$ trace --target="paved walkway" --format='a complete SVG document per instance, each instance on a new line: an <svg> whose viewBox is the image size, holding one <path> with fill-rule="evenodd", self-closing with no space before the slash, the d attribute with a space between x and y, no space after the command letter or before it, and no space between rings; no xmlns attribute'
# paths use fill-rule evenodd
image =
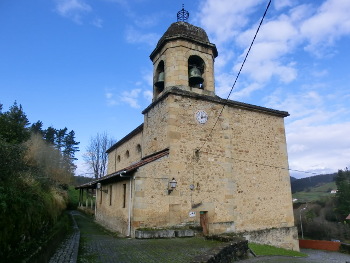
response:
<svg viewBox="0 0 350 263"><path fill-rule="evenodd" d="M80 236L80 232L73 215L77 213L76 211L71 211L70 213L72 217L73 223L73 233L66 238L61 244L55 253L51 258L49 262L50 263L73 263L77 262L78 251L79 247Z"/></svg>
<svg viewBox="0 0 350 263"><path fill-rule="evenodd" d="M74 220L74 231L72 235L66 239L51 259L49 263L73 263L77 262L82 263L110 263L131 263L135 262L140 263L167 262L174 263L188 263L196 256L210 250L220 244L218 241L207 241L202 238L185 238L163 239L134 239L122 238L115 236L115 233L110 232L97 224L89 217L77 211L72 211L71 214ZM302 252L310 256L306 258L286 257L277 256L269 257L259 257L246 260L239 262L246 263L260 262L281 263L285 262L292 263L350 263L350 256L342 253L303 249Z"/></svg>
<svg viewBox="0 0 350 263"><path fill-rule="evenodd" d="M162 263L171 262L186 263L190 262L192 258L207 251L220 244L220 242L214 241L207 241L202 238L185 238L163 239L135 239L121 238L114 236L114 234L104 229L91 220L82 215L75 217L78 225L81 231L81 242L79 252L78 262L129 263L137 262L138 263Z"/></svg>

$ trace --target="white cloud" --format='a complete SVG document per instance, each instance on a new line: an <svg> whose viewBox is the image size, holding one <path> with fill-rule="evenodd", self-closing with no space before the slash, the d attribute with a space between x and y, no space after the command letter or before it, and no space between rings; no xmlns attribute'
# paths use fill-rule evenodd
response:
<svg viewBox="0 0 350 263"><path fill-rule="evenodd" d="M91 12L92 10L91 6L86 3L82 0L56 0L56 12L60 15L68 18L79 24L81 24L82 15Z"/></svg>
<svg viewBox="0 0 350 263"><path fill-rule="evenodd" d="M142 32L135 29L134 27L130 26L129 26L126 31L126 38L127 42L132 43L145 44L149 47L155 47L156 44L160 37L159 35L152 33L142 33Z"/></svg>
<svg viewBox="0 0 350 263"><path fill-rule="evenodd" d="M135 108L140 108L140 106L138 102L140 91L141 93L141 89L132 89L134 90L126 91L122 92L122 94L120 98L121 100L122 101L128 104L130 107Z"/></svg>
<svg viewBox="0 0 350 263"><path fill-rule="evenodd" d="M153 96L153 92L151 90L147 90L143 92L143 95L145 99L146 99L148 103L151 103L152 101Z"/></svg>
<svg viewBox="0 0 350 263"><path fill-rule="evenodd" d="M323 50L323 49L333 45L336 40L340 37L350 34L350 1L346 0L328 0L323 3L318 9L314 15L304 21L301 26L300 31L307 40L308 44L305 49L318 55L323 54L319 52Z"/></svg>
<svg viewBox="0 0 350 263"><path fill-rule="evenodd" d="M232 92L230 98L235 100L239 100L242 98L248 97L249 95L255 91L256 91L262 88L262 85L258 84L260 83L254 82L256 83L252 83L245 85L244 84L244 88L240 89L237 91Z"/></svg>
<svg viewBox="0 0 350 263"><path fill-rule="evenodd" d="M207 33L213 36L212 41L219 45L223 42L229 41L235 36L239 34L242 28L242 27L246 26L249 21L248 17L254 10L257 5L264 2L263 0L249 0L241 1L223 0L219 1L215 0L207 0L201 5L199 14L195 15L195 20L198 20L201 25L205 28Z"/></svg>
<svg viewBox="0 0 350 263"><path fill-rule="evenodd" d="M297 80L300 68L292 56L295 52L303 49L319 56L326 54L330 55L337 51L328 49L342 36L350 34L350 1L342 0L328 0L318 7L312 2L298 5L297 1L279 0L273 5L276 10L283 9L287 12L274 16L274 10L270 9L257 37L242 72L239 80L249 84L240 86L244 91L237 93L241 99L251 96L256 89L252 88L253 82L262 89L272 81L276 80L283 84L287 84ZM236 76L260 21L258 15L265 5L264 1L241 1L235 4L227 0L218 1L208 0L203 3L199 12L195 18L211 37L212 42L218 45L221 56L216 59L216 79L218 91L222 96L224 90L229 90L233 82L226 82L227 86L223 86L226 66L232 65L231 76ZM316 77L325 76L328 72L324 69L320 69L309 73ZM237 59L233 62L234 55ZM254 20L249 19L254 16Z"/></svg>
<svg viewBox="0 0 350 263"><path fill-rule="evenodd" d="M290 7L293 6L294 2L293 4L293 0L275 0L277 1L273 1L274 6L276 10L278 10L282 9L286 7Z"/></svg>
<svg viewBox="0 0 350 263"><path fill-rule="evenodd" d="M92 25L96 26L94 27L102 28L103 24L103 20L100 18L96 18L92 21Z"/></svg>
<svg viewBox="0 0 350 263"><path fill-rule="evenodd" d="M338 169L341 169L350 164L350 138L348 135L350 129L350 125L349 121L344 123L313 126L300 126L299 129L289 132L287 126L287 143L289 151L290 167L291 169L313 171L317 173L327 173L334 172Z"/></svg>
<svg viewBox="0 0 350 263"><path fill-rule="evenodd" d="M118 102L113 92L113 89L106 89L105 91L105 95L106 101L108 106L113 106L118 104Z"/></svg>

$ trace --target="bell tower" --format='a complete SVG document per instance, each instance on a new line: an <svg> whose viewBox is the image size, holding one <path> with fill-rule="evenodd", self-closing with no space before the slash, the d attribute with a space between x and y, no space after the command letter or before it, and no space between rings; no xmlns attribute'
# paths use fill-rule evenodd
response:
<svg viewBox="0 0 350 263"><path fill-rule="evenodd" d="M170 26L158 42L156 47L149 57L153 63L153 102L166 90L175 86L185 90L204 95L215 96L214 69L214 61L218 54L216 46L210 42L206 33L202 28L186 23L190 13L183 8L177 14L177 21Z"/></svg>

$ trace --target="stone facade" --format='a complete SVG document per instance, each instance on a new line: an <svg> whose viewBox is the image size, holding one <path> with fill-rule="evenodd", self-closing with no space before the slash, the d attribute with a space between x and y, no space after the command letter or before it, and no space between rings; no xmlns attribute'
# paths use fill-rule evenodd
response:
<svg viewBox="0 0 350 263"><path fill-rule="evenodd" d="M161 39L151 57L154 64L154 82L161 69L165 72L164 88L155 87L153 102L143 111L144 123L109 149L108 176L99 180L104 191L97 191L96 214L97 221L112 229L134 238L136 229L149 228L166 228L192 226L202 226L204 234L240 233L257 242L266 243L295 250L299 250L294 225L284 123L284 119L289 113L223 99L215 96L213 60L217 54L215 46L210 43L203 43L205 38L194 40L186 33L181 36L172 37L167 35ZM203 77L203 86L189 86L189 62L192 56L198 56L204 64ZM197 111L207 112L207 121L200 122L196 116ZM177 182L176 189L169 189L169 182L174 178Z"/></svg>

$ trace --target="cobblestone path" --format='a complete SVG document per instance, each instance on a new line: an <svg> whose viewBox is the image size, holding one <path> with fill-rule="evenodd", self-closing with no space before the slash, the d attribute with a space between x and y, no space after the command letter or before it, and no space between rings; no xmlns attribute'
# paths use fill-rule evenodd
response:
<svg viewBox="0 0 350 263"><path fill-rule="evenodd" d="M76 213L75 211L71 211L70 213L72 217L73 223L73 233L66 238L62 243L50 260L49 263L73 263L77 262L78 251L79 245L80 236L80 232L75 220L74 215Z"/></svg>
<svg viewBox="0 0 350 263"><path fill-rule="evenodd" d="M117 237L114 233L110 232L94 222L91 218L77 211L71 211L74 222L74 229L73 234L69 236L56 252L54 256L50 259L50 263L115 263L131 263L135 262L140 263L174 263L191 262L191 259L198 255L210 250L221 243L214 241L207 241L202 238L185 238L163 239L132 239ZM306 258L286 257L279 256L267 257L263 256L246 260L239 262L246 263L252 263L256 262L265 263L330 263L350 263L350 255L340 253L305 249L300 252L310 255Z"/></svg>
<svg viewBox="0 0 350 263"><path fill-rule="evenodd" d="M185 238L163 239L132 239L116 237L114 234L106 230L81 213L73 215L79 227L81 236L79 249L78 262L83 263L87 262L116 263L164 263L168 262L175 263L190 262L192 258L215 247L220 243L216 241L207 241L202 238Z"/></svg>

